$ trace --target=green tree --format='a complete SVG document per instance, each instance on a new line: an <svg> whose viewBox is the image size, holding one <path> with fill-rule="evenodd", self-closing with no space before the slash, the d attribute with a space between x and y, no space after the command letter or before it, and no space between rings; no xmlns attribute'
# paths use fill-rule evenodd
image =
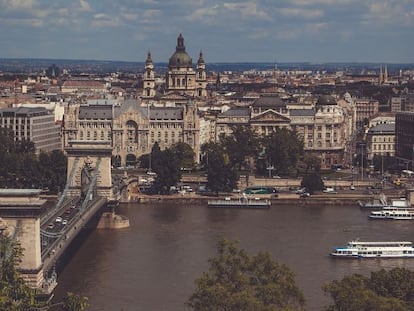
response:
<svg viewBox="0 0 414 311"><path fill-rule="evenodd" d="M305 166L305 173L307 174L309 170L313 170L315 172L319 172L321 167L321 159L319 155L315 153L305 153L302 160Z"/></svg>
<svg viewBox="0 0 414 311"><path fill-rule="evenodd" d="M172 152L174 156L178 162L180 168L190 168L192 169L195 165L195 153L191 146L186 143L182 142L178 142L178 143L172 145L171 148Z"/></svg>
<svg viewBox="0 0 414 311"><path fill-rule="evenodd" d="M63 301L53 304L41 302L37 299L39 296L39 291L26 285L18 269L23 254L23 250L17 241L4 232L4 226L0 230L0 310L15 311L45 311L54 306L63 306L64 311L85 311L89 305L87 298L69 292L63 299ZM5 224L0 224L2 226Z"/></svg>
<svg viewBox="0 0 414 311"><path fill-rule="evenodd" d="M240 170L245 163L247 158L254 156L257 154L259 146L259 139L257 134L251 127L238 125L240 126L231 126L232 134L228 136L223 136L220 140L222 145L225 149L229 157L231 165L235 167Z"/></svg>
<svg viewBox="0 0 414 311"><path fill-rule="evenodd" d="M238 248L237 242L220 239L217 244L217 256L209 259L210 269L195 281L196 289L185 304L194 310L253 310L304 310L305 301L302 291L296 286L294 273L288 267L273 260L268 253L261 252L256 255L252 256L242 249Z"/></svg>
<svg viewBox="0 0 414 311"><path fill-rule="evenodd" d="M0 187L17 188L48 188L52 191L56 192L64 187L66 180L67 158L62 151L56 150L49 153L43 153L42 151L38 157L35 153L33 142L28 141L16 142L13 138L9 131L2 129L0 132Z"/></svg>
<svg viewBox="0 0 414 311"><path fill-rule="evenodd" d="M221 144L213 143L209 143L201 147L207 161L207 188L216 193L221 192L229 192L236 187L238 178L239 178L237 173L228 160L228 156L225 152Z"/></svg>
<svg viewBox="0 0 414 311"><path fill-rule="evenodd" d="M171 186L175 186L181 179L180 161L176 156L171 149L166 149L159 152L157 159L156 164L154 168L154 172L156 172L157 176L151 188L151 192L155 193L164 194L169 194L170 192ZM162 163L162 165L158 165L158 163Z"/></svg>
<svg viewBox="0 0 414 311"><path fill-rule="evenodd" d="M278 174L286 174L297 167L298 162L303 153L303 141L298 137L296 132L285 128L279 129L278 127L275 132L272 133L268 136L263 138L262 143L265 150L265 155L266 165L273 167Z"/></svg>
<svg viewBox="0 0 414 311"><path fill-rule="evenodd" d="M155 142L151 150L151 152L149 160L149 169L155 171L155 172L161 168L162 168L163 164L161 156L161 150L158 144L158 142Z"/></svg>
<svg viewBox="0 0 414 311"><path fill-rule="evenodd" d="M335 280L323 286L323 291L331 296L333 303L325 308L329 311L352 311L356 310L367 311L373 310L388 311L405 311L414 310L414 305L413 301L414 295L414 273L404 268L395 268L388 271L383 269L377 272L372 272L370 277L363 276L359 274L346 275L342 280Z"/></svg>
<svg viewBox="0 0 414 311"><path fill-rule="evenodd" d="M312 173L312 174L304 176L301 182L301 187L305 187L310 194L312 194L316 191L321 191L325 188L324 183L319 174L317 173Z"/></svg>

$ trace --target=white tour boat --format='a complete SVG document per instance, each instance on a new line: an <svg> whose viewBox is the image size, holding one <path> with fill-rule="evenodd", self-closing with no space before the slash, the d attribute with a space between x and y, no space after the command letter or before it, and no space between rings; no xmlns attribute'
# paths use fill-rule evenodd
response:
<svg viewBox="0 0 414 311"><path fill-rule="evenodd" d="M238 198L234 198L226 197L225 199L209 200L208 203L208 207L231 208L239 208L262 209L268 209L271 205L271 201L267 199L255 198L250 198L245 195Z"/></svg>
<svg viewBox="0 0 414 311"><path fill-rule="evenodd" d="M354 241L350 241L346 246L335 248L331 255L331 256L335 257L352 258L397 258L414 257L414 248L411 242L404 241L382 242L373 242L361 241L358 240Z"/></svg>
<svg viewBox="0 0 414 311"><path fill-rule="evenodd" d="M383 208L382 210L374 211L371 212L369 216L370 219L379 219L400 220L414 220L414 209L412 208Z"/></svg>

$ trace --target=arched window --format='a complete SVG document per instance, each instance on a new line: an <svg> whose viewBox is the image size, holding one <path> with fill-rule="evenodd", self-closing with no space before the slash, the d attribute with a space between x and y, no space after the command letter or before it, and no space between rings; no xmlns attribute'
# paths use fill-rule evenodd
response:
<svg viewBox="0 0 414 311"><path fill-rule="evenodd" d="M126 122L127 132L127 139L129 143L138 143L138 127L135 121L130 120Z"/></svg>

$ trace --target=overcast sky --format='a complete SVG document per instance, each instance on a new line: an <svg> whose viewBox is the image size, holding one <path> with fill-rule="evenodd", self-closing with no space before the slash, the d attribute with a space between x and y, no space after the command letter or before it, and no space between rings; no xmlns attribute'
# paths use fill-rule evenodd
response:
<svg viewBox="0 0 414 311"><path fill-rule="evenodd" d="M230 1L198 0L0 0L0 58L44 58L145 61L147 51L151 51L154 62L166 62L175 50L178 34L183 34L187 51L193 58L193 63L197 60L199 51L203 50L205 62L347 62L414 63L414 0L262 0L248 1L236 0Z"/></svg>

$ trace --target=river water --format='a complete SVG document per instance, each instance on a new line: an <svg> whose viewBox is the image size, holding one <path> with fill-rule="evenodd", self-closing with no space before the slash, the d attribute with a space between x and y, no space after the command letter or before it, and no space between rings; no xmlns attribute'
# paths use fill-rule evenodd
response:
<svg viewBox="0 0 414 311"><path fill-rule="evenodd" d="M251 254L261 251L268 251L276 261L288 265L296 274L296 282L306 295L306 310L321 310L329 301L320 287L325 283L352 273L368 275L370 271L400 267L414 269L414 259L376 259L360 260L331 258L329 254L333 247L342 245L351 239L372 240L395 240L414 241L414 223L409 221L368 220L369 211L349 206L273 206L268 210L214 209L199 205L188 206L159 204L149 205L129 204L121 205L120 212L130 218L131 228L119 230L95 230L85 238L59 275L56 297L61 297L67 290L89 297L90 311L186 310L184 304L194 289L194 280L208 269L208 258L215 256L217 239L221 237L240 240L239 245Z"/></svg>

